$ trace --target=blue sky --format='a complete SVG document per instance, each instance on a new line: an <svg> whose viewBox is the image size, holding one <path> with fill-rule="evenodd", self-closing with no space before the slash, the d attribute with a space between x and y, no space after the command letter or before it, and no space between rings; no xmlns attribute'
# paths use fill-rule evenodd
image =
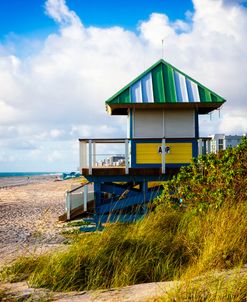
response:
<svg viewBox="0 0 247 302"><path fill-rule="evenodd" d="M126 119L121 117L111 117L105 111L104 101L154 63L161 58L161 40L165 40L165 59L195 79L227 99L220 116L216 113L213 117L205 116L200 119L202 137L216 133L241 134L247 131L246 77L247 71L247 14L246 1L236 0L144 0L132 1L32 0L0 0L0 172L10 171L67 171L74 170L79 166L78 138L92 137L126 137Z"/></svg>
<svg viewBox="0 0 247 302"><path fill-rule="evenodd" d="M173 20L178 19L184 19L186 11L193 10L192 2L188 0L134 0L121 0L117 1L111 0L106 1L98 0L85 1L77 0L68 0L66 3L70 8L76 12L86 26L101 26L105 27L116 26L121 26L127 29L136 30L136 27L140 21L147 19L152 12L165 13ZM48 16L44 14L44 0L36 0L32 1L26 0L1 0L0 5L0 18L1 22L0 31L0 37L2 38L10 33L14 33L18 35L44 35L55 30L56 30L56 24Z"/></svg>

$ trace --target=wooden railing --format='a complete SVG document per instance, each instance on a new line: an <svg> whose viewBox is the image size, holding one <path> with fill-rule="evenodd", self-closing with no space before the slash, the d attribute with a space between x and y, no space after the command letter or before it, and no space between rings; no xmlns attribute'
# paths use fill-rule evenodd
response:
<svg viewBox="0 0 247 302"><path fill-rule="evenodd" d="M99 168L99 162L96 160L100 157L105 160L107 156L112 158L117 157L122 158L122 163L120 167L125 169L125 174L129 174L130 162L130 144L132 140L127 138L114 139L80 139L80 170L84 169L88 169L89 175L92 175L92 168ZM161 164L162 174L165 174L166 164L166 152L167 154L166 141L169 139L169 142L180 139L180 138L155 138L155 140L159 140L161 144L161 151L160 153L162 156ZM203 154L211 152L210 143L211 138L205 137L197 139L198 143L198 155ZM112 144L116 145L118 144L122 146L121 153L117 153L101 152L103 151L97 152L97 146L98 144L105 145ZM104 167L113 167L112 163L105 163ZM143 138L146 141L154 139ZM190 138L196 140L195 138ZM134 140L139 140L137 139L132 139ZM182 138L183 139L187 138Z"/></svg>

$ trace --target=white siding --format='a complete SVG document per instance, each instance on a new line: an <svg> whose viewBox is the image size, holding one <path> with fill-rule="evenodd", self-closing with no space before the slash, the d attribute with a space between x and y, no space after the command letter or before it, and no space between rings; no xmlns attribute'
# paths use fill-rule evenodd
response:
<svg viewBox="0 0 247 302"><path fill-rule="evenodd" d="M171 138L190 138L195 137L195 117L193 109L189 110L140 110L136 109L133 115L133 138L160 138L164 137Z"/></svg>
<svg viewBox="0 0 247 302"><path fill-rule="evenodd" d="M163 111L153 110L136 110L134 114L133 113L134 119L134 124L133 122L134 127L133 136L136 138L159 138L163 137Z"/></svg>
<svg viewBox="0 0 247 302"><path fill-rule="evenodd" d="M178 138L189 137L187 138L195 137L195 119L194 110L170 110L168 111L164 111L164 136L167 137L174 138Z"/></svg>

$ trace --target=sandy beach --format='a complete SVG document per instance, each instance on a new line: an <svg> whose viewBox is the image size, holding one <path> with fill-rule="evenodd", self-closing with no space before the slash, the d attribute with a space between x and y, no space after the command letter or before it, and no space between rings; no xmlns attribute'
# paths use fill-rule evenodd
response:
<svg viewBox="0 0 247 302"><path fill-rule="evenodd" d="M41 253L48 249L59 246L63 242L64 238L60 235L62 223L58 222L58 216L64 213L65 203L65 191L70 188L73 183L78 182L78 180L55 181L56 176L33 176L29 177L16 177L0 178L0 267L8 263L22 254L26 255L34 252Z"/></svg>

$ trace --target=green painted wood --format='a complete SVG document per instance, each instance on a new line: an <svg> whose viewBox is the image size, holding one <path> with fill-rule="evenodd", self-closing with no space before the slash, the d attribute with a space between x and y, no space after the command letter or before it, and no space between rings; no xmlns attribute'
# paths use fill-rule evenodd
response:
<svg viewBox="0 0 247 302"><path fill-rule="evenodd" d="M164 82L165 94L166 98L166 102L173 103L177 102L176 92L175 87L175 83L174 78L173 71L172 67L164 64L163 65Z"/></svg>
<svg viewBox="0 0 247 302"><path fill-rule="evenodd" d="M200 86L198 86L199 94L201 103L202 102L212 102L211 93L206 89Z"/></svg>
<svg viewBox="0 0 247 302"><path fill-rule="evenodd" d="M118 102L121 104L124 103L122 104L126 103L130 103L130 89L127 89L121 93L118 98L119 98Z"/></svg>
<svg viewBox="0 0 247 302"><path fill-rule="evenodd" d="M118 104L119 102L119 98L117 97L111 100L111 104Z"/></svg>
<svg viewBox="0 0 247 302"><path fill-rule="evenodd" d="M161 103L166 101L165 97L164 84L163 73L162 68L162 64L157 65L152 71L152 80L153 88L154 102L161 102Z"/></svg>
<svg viewBox="0 0 247 302"><path fill-rule="evenodd" d="M105 102L109 105L114 104L119 104L120 108L122 104L126 104L131 103L130 91L130 87L140 80L150 72L152 73L153 88L154 100L155 103L176 103L177 101L175 85L174 76L174 71L175 71L181 74L191 81L198 85L199 90L200 102L205 103L205 102L220 103L224 104L225 99L215 93L206 87L167 62L160 60L153 65L114 95ZM197 102L197 106L201 106Z"/></svg>
<svg viewBox="0 0 247 302"><path fill-rule="evenodd" d="M212 103L213 102L217 102L217 97L215 95L211 94Z"/></svg>

